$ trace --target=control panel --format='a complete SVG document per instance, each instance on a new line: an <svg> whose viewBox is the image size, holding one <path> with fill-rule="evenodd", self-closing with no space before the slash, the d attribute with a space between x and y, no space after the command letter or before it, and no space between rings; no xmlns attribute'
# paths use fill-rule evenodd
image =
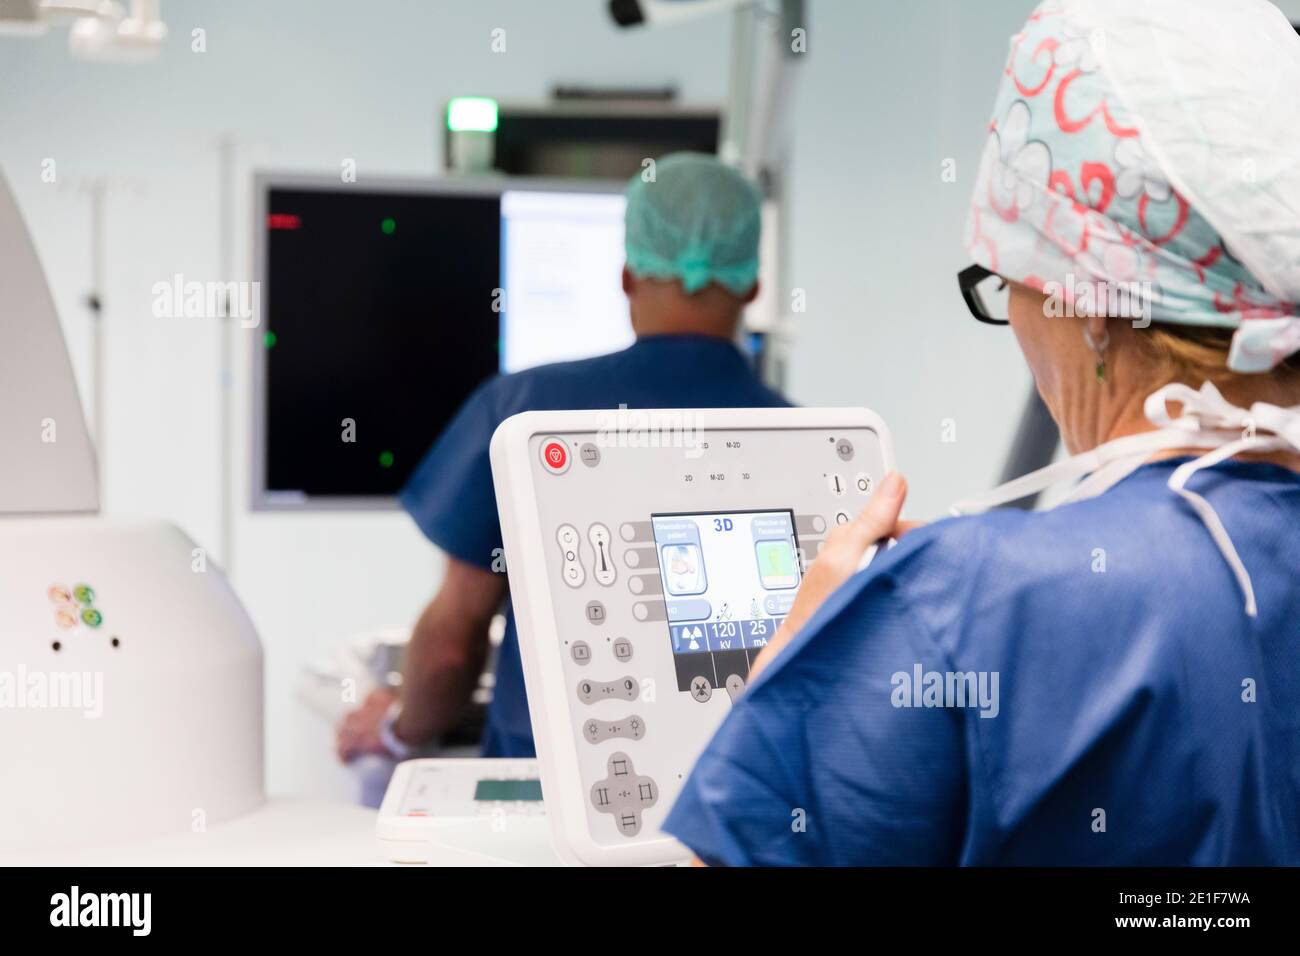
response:
<svg viewBox="0 0 1300 956"><path fill-rule="evenodd" d="M694 761L749 680L750 668L787 616L805 571L832 528L856 515L893 463L888 431L876 415L863 409L715 409L655 411L528 412L505 421L492 440L492 465L530 707L550 822L561 858L589 864L654 864L683 859L688 853L659 829Z"/></svg>
<svg viewBox="0 0 1300 956"><path fill-rule="evenodd" d="M544 857L551 853L549 834L544 827L544 805L536 761L527 759L480 759L424 758L405 761L397 765L387 788L376 825L376 835L384 855L395 862L428 862L440 859L442 846L469 839L471 848L482 856L509 859L527 852Z"/></svg>

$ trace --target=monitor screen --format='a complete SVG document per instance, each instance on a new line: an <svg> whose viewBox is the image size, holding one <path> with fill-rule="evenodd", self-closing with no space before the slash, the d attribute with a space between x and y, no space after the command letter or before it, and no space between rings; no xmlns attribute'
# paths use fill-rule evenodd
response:
<svg viewBox="0 0 1300 956"><path fill-rule="evenodd" d="M699 658L712 656L714 667L703 661L704 672L718 675L729 673L748 674L750 657L767 645L788 614L801 581L798 544L791 510L652 514L651 524L659 562L667 622L680 690L686 690L702 663Z"/></svg>
<svg viewBox="0 0 1300 956"><path fill-rule="evenodd" d="M595 183L566 187L495 178L474 183L354 184L266 176L260 183L258 279L261 285L261 323L254 367L253 506L257 508L393 507L396 493L471 392L492 374L615 351L631 343L633 336L619 277L623 259L623 199L620 186Z"/></svg>
<svg viewBox="0 0 1300 956"><path fill-rule="evenodd" d="M620 193L605 194L508 190L502 194L502 286L505 291L502 328L502 370L510 372L542 364L616 351L630 345L634 339L620 277L624 259L624 196Z"/></svg>
<svg viewBox="0 0 1300 956"><path fill-rule="evenodd" d="M500 230L496 196L454 195L403 195L354 189L348 190L271 189L268 198L262 334L265 353L265 481L269 492L298 496L394 495L436 435L472 390L498 368L498 317L493 307Z"/></svg>

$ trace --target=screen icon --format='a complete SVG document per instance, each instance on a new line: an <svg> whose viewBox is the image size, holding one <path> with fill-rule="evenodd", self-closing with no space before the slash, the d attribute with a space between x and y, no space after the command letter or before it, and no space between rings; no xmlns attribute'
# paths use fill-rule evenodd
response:
<svg viewBox="0 0 1300 956"><path fill-rule="evenodd" d="M701 551L698 545L691 543L666 544L661 550L662 562L666 585L669 593L677 595L702 593L705 589L705 577Z"/></svg>
<svg viewBox="0 0 1300 956"><path fill-rule="evenodd" d="M755 545L761 584L766 590L793 588L799 584L799 578L795 563L794 549L790 541L782 539L776 540L759 540Z"/></svg>

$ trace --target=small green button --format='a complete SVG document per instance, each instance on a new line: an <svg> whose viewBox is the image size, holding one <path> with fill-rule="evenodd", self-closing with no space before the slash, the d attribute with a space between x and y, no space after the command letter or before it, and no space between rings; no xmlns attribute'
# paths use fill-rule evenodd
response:
<svg viewBox="0 0 1300 956"><path fill-rule="evenodd" d="M101 624L103 619L101 613L97 610L93 608L86 608L81 613L81 620L88 626L92 628L98 628Z"/></svg>
<svg viewBox="0 0 1300 956"><path fill-rule="evenodd" d="M94 590L88 585L81 584L74 587L74 597L79 604L86 605L94 604Z"/></svg>

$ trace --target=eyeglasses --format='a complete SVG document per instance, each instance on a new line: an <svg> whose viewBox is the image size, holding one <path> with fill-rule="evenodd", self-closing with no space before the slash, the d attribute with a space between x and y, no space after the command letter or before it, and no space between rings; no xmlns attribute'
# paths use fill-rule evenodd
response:
<svg viewBox="0 0 1300 956"><path fill-rule="evenodd" d="M964 299L973 316L982 323L994 325L1008 325L1009 285L1001 276L979 265L971 265L958 273L959 288Z"/></svg>

